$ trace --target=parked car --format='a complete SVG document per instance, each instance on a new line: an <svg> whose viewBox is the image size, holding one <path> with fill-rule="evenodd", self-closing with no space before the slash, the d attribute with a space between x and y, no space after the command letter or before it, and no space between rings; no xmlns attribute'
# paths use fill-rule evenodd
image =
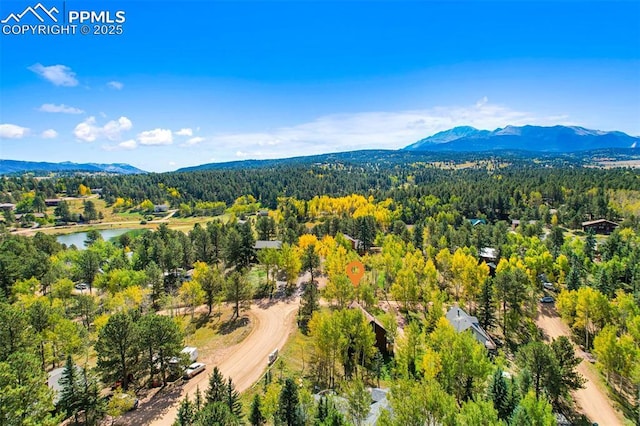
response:
<svg viewBox="0 0 640 426"><path fill-rule="evenodd" d="M84 290L88 288L88 285L85 283L76 283L74 287L78 290Z"/></svg>
<svg viewBox="0 0 640 426"><path fill-rule="evenodd" d="M545 296L540 299L541 304L542 303L554 303L554 298L551 296Z"/></svg>
<svg viewBox="0 0 640 426"><path fill-rule="evenodd" d="M206 364L200 362L196 362L189 365L184 372L183 377L185 379L189 379L202 372L205 370Z"/></svg>
<svg viewBox="0 0 640 426"><path fill-rule="evenodd" d="M544 282L543 285L544 289L552 291L555 291L555 287L552 283L548 282Z"/></svg>
<svg viewBox="0 0 640 426"><path fill-rule="evenodd" d="M268 364L270 365L272 364L277 360L278 356L278 350L277 348L269 354L268 359Z"/></svg>

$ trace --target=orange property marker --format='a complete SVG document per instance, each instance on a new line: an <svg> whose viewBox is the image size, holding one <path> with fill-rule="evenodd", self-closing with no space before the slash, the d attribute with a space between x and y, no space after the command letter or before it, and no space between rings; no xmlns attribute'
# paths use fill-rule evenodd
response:
<svg viewBox="0 0 640 426"><path fill-rule="evenodd" d="M365 268L361 261L354 260L347 265L346 269L346 273L349 278L354 286L357 286L360 280L364 276Z"/></svg>

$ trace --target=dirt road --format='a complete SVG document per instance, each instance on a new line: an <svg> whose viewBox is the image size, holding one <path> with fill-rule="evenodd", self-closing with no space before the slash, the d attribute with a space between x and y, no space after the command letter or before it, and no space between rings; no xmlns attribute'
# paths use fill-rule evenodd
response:
<svg viewBox="0 0 640 426"><path fill-rule="evenodd" d="M252 305L246 315L253 324L252 331L243 341L233 346L214 351L209 357L198 360L207 363L205 372L196 376L181 386L172 384L147 401L142 401L139 409L128 413L118 420L118 424L137 425L171 426L174 422L180 401L188 394L192 399L198 386L203 395L207 388L209 376L214 366L218 366L224 376L232 378L237 390L242 392L258 380L267 366L267 355L276 348L281 349L295 327L295 316L299 306L299 298L286 302L280 301L276 302L260 301Z"/></svg>
<svg viewBox="0 0 640 426"><path fill-rule="evenodd" d="M580 409L592 422L596 422L600 425L613 426L623 424L623 417L621 413L615 409L605 390L601 389L600 379L585 359L578 365L577 370L586 380L585 387L577 391L573 392L574 399ZM549 340L563 335L569 337L570 331L567 325L560 318L552 305L542 305L539 311L536 321L537 326L543 330ZM581 350L576 347L576 355L581 357Z"/></svg>

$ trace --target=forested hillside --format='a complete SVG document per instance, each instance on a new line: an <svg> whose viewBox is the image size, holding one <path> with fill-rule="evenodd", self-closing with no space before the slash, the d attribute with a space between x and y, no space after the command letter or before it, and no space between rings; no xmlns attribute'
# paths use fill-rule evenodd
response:
<svg viewBox="0 0 640 426"><path fill-rule="evenodd" d="M552 425L565 416L576 425L596 421L591 407L580 405L579 392L591 392L606 382L617 402L602 393L618 423L638 419L640 379L640 173L631 169L596 169L497 159L451 162L305 164L112 177L75 176L44 179L8 176L0 180L0 202L13 204L23 215L40 213L44 216L28 237L11 232L16 223L6 208L0 241L0 424L56 424L66 417L79 424L98 424L112 420L125 424L154 423L159 418L179 425L244 424L331 425L370 424L372 416L380 425ZM204 382L186 396L189 379L182 379L182 368L190 362L179 354L185 344L196 342L203 359L220 361L219 351L233 345L229 338L250 339L254 310L270 310L275 303L296 307L295 331L276 362L262 364L259 384L236 391L237 377L228 377L208 360ZM62 246L50 233L54 223L80 222L79 211L42 206L45 199L74 197L74 207L100 201L106 215L131 217L147 226L105 242L95 228L87 234L87 248ZM551 338L540 318L561 319L568 326L566 335ZM55 395L46 385L48 371L64 366L62 391ZM166 204L172 215L161 222L144 218L156 206ZM350 281L349 264L358 261L365 267L360 281ZM586 222L605 218L612 228L597 234ZM176 409L176 418L164 419L171 411L152 411L171 406ZM88 220L99 229L101 218ZM255 241L271 241L266 249Z"/></svg>

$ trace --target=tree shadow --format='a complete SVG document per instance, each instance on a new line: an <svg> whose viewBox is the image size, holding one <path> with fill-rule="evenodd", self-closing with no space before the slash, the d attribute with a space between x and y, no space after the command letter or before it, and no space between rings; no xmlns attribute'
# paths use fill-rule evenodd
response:
<svg viewBox="0 0 640 426"><path fill-rule="evenodd" d="M213 319L217 320L216 323L220 321L222 314L220 311L212 311L210 315L205 312L199 315L194 319L193 323L196 329L202 328L208 325L211 320Z"/></svg>
<svg viewBox="0 0 640 426"><path fill-rule="evenodd" d="M182 388L183 381L180 379L175 382L170 383L165 387L160 389L152 395L149 399L145 401L147 395L140 395L141 403L139 408L126 413L117 420L117 424L138 425L149 424L153 421L162 417L167 410L181 398Z"/></svg>
<svg viewBox="0 0 640 426"><path fill-rule="evenodd" d="M227 335L240 328L249 325L249 318L245 316L238 318L229 320L221 324L219 328L219 333L222 335Z"/></svg>

